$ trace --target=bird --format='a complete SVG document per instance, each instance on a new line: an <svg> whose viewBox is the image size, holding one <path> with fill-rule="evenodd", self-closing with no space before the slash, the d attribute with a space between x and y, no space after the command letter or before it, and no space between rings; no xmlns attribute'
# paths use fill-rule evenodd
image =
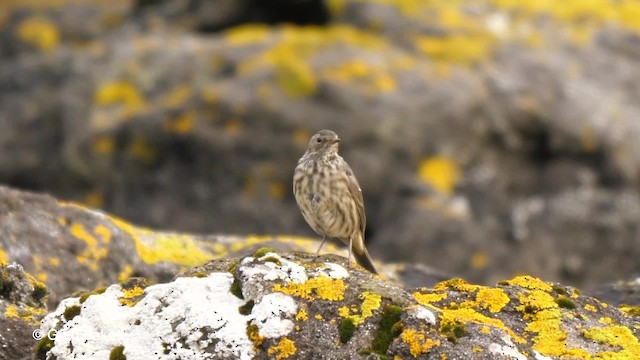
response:
<svg viewBox="0 0 640 360"><path fill-rule="evenodd" d="M308 224L318 235L322 236L322 241L315 255L318 256L327 238L337 238L344 244L348 246L349 253L348 264L350 268L352 254L358 264L370 272L378 275L378 273L365 246L364 237L366 221L364 202L361 188L352 170L348 164L338 153L340 139L334 131L328 130L320 130L311 137L306 152L299 160L295 169L293 179L293 192L298 206L304 218Z"/></svg>

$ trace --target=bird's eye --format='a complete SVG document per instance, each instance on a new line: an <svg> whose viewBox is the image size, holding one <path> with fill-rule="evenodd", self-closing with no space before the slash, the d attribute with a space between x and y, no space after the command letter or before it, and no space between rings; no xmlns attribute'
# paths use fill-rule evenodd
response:
<svg viewBox="0 0 640 360"><path fill-rule="evenodd" d="M322 140L319 136L316 141L318 142L316 143L321 143L322 141Z"/></svg>

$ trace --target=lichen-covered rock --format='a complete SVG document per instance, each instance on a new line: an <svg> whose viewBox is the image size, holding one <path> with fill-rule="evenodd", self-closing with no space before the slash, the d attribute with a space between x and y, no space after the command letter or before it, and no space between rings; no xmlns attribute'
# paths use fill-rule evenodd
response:
<svg viewBox="0 0 640 360"><path fill-rule="evenodd" d="M640 172L638 77L640 20L637 2L605 0L530 3L498 0L444 2L359 0L317 1L142 1L84 2L61 0L54 3L0 1L0 117L3 126L0 135L0 181L20 187L46 190L149 226L210 233L310 233L295 206L290 190L291 172L311 133L322 127L335 129L344 141L341 150L358 175L366 196L369 252L388 261L419 262L486 284L522 272L579 286L630 276L640 256L635 227L638 219Z"/></svg>
<svg viewBox="0 0 640 360"><path fill-rule="evenodd" d="M47 313L46 301L48 293L46 286L24 271L23 267L16 263L4 264L0 260L0 345L0 359L14 359L19 360L32 358L33 350L42 333L38 331L40 321Z"/></svg>
<svg viewBox="0 0 640 360"><path fill-rule="evenodd" d="M105 358L116 350L131 359L175 359L231 358L250 359L333 359L338 358L365 359L374 354L377 358L464 359L583 359L604 358L631 359L640 352L638 322L617 308L579 294L575 289L524 276L505 281L494 287L472 285L458 279L443 282L430 289L422 288L409 292L365 271L348 267L344 258L333 256L312 257L277 253L265 249L234 262L214 261L184 273L169 283L146 286L143 281L111 285L103 293L64 299L57 310L43 319L42 328L58 332L46 359Z"/></svg>

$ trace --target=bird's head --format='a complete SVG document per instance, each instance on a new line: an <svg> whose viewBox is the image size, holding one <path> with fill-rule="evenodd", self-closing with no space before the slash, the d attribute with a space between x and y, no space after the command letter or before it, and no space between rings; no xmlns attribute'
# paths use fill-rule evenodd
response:
<svg viewBox="0 0 640 360"><path fill-rule="evenodd" d="M330 130L321 130L313 135L310 140L308 147L308 152L337 152L340 139L336 133Z"/></svg>

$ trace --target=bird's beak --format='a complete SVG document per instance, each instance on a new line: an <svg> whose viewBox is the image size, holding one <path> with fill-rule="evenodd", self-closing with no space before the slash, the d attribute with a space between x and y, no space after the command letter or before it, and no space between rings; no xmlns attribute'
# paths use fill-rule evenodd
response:
<svg viewBox="0 0 640 360"><path fill-rule="evenodd" d="M340 141L340 139L338 138L334 139L333 139L329 142L331 142L331 144L339 143Z"/></svg>

